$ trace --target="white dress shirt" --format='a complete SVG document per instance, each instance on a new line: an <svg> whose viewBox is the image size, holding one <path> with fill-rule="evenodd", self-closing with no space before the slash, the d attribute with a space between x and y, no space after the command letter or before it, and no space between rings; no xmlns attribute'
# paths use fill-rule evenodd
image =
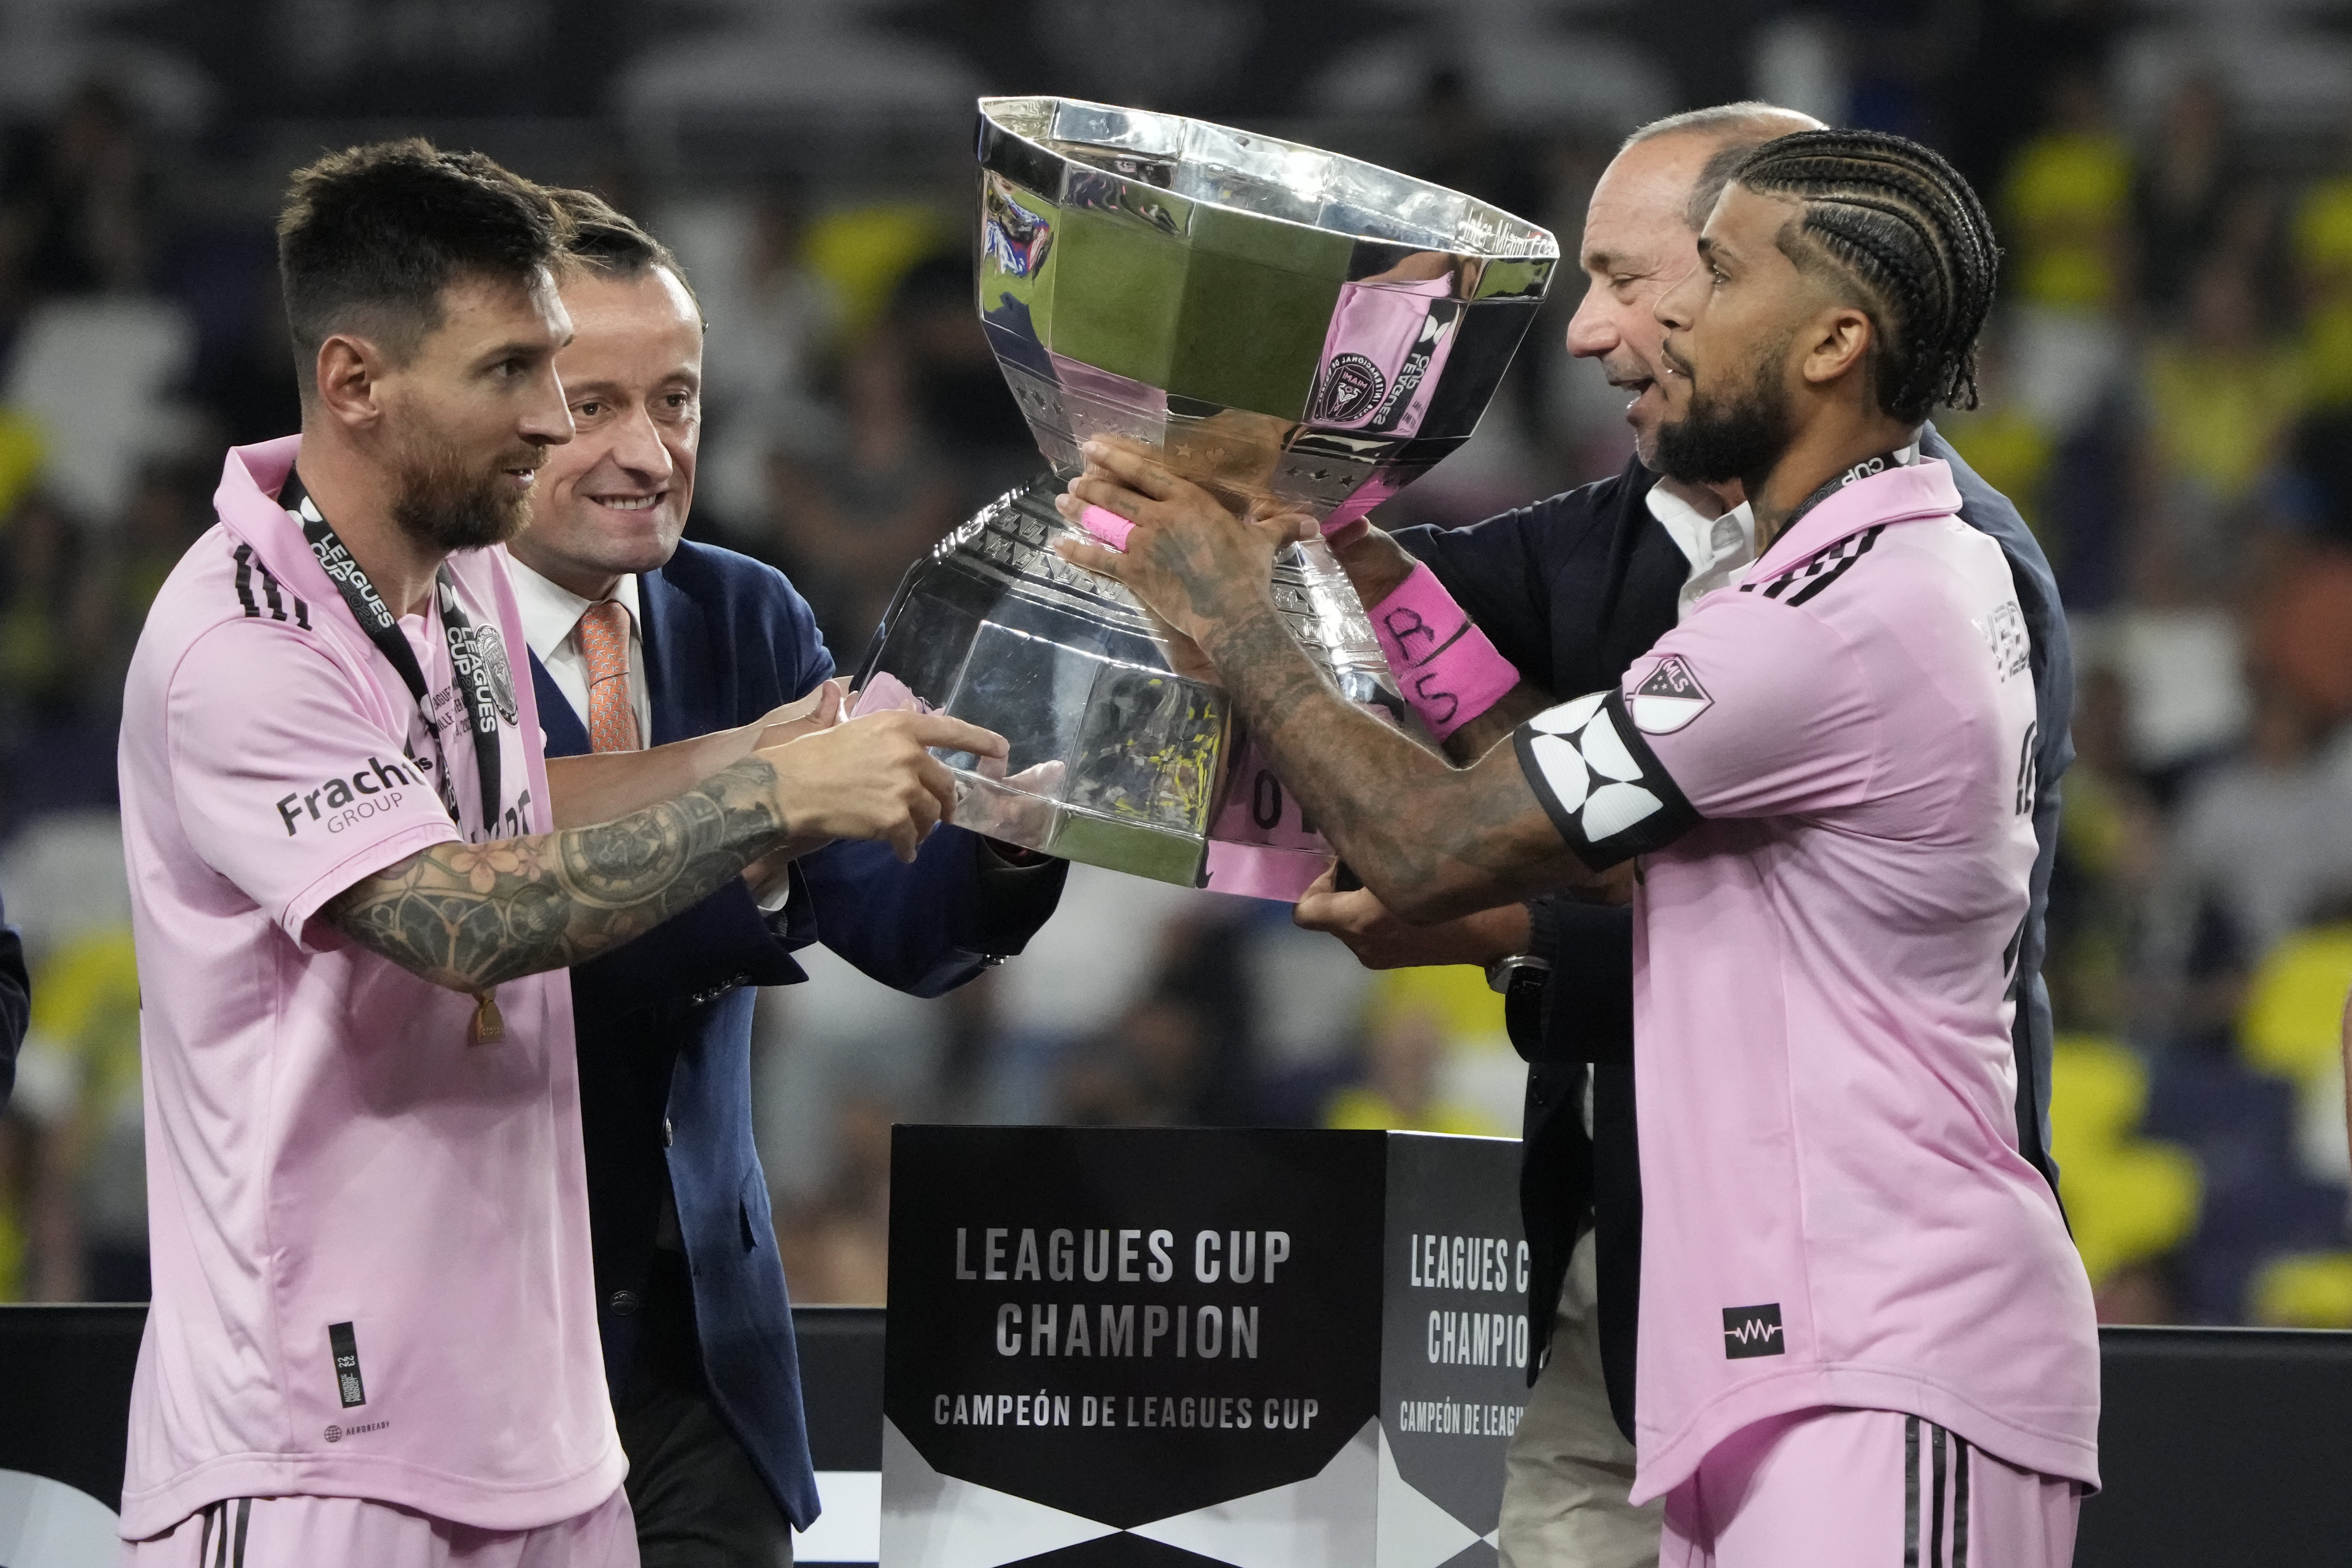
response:
<svg viewBox="0 0 2352 1568"><path fill-rule="evenodd" d="M1753 512L1747 502L1711 519L1662 481L1650 487L1645 498L1648 508L1688 559L1691 571L1678 595L1677 616L1685 615L1704 595L1730 584L1755 558Z"/></svg>
<svg viewBox="0 0 2352 1568"><path fill-rule="evenodd" d="M578 622L593 603L537 573L509 553L508 561L525 634L530 647L584 727L589 720L588 661L577 634ZM612 596L629 611L628 679L631 701L641 746L653 745L649 688L646 678L637 578L631 574L622 576Z"/></svg>

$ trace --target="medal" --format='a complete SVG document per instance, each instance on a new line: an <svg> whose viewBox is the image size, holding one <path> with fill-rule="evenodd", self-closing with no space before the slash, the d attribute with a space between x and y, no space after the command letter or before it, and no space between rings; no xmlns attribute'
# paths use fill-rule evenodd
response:
<svg viewBox="0 0 2352 1568"><path fill-rule="evenodd" d="M469 1026L469 1044L475 1046L496 1044L503 1040L505 1030L503 1018L495 998L495 987L480 993L477 997L477 1007Z"/></svg>

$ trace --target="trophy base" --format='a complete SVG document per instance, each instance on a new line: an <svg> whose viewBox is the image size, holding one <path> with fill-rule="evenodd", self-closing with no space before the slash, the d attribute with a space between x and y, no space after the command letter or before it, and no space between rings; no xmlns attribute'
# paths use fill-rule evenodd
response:
<svg viewBox="0 0 2352 1568"><path fill-rule="evenodd" d="M1149 824L1085 810L958 768L950 768L956 783L954 825L983 836L1064 859L1186 887L1199 887L1213 858L1210 845L1198 835L1154 827Z"/></svg>
<svg viewBox="0 0 2352 1568"><path fill-rule="evenodd" d="M1307 850L1211 840L1202 887L1213 891L1295 904L1313 882L1331 868L1335 860L1328 849Z"/></svg>
<svg viewBox="0 0 2352 1568"><path fill-rule="evenodd" d="M1328 849L1292 848L1212 840L1076 808L963 769L950 769L956 783L954 824L983 836L1061 858L1160 881L1238 896L1295 903L1333 863Z"/></svg>

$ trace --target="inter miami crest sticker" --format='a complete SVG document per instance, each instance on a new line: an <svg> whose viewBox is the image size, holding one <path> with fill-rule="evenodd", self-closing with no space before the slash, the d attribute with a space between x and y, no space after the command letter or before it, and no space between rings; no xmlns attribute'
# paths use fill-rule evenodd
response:
<svg viewBox="0 0 2352 1568"><path fill-rule="evenodd" d="M1668 656L1635 689L1629 710L1637 728L1647 733L1664 734L1681 730L1711 706L1712 700L1681 655Z"/></svg>
<svg viewBox="0 0 2352 1568"><path fill-rule="evenodd" d="M1316 398L1313 417L1322 423L1345 424L1366 416L1379 406L1387 390L1387 379L1375 363L1361 353L1345 353L1335 356L1325 368L1323 382Z"/></svg>

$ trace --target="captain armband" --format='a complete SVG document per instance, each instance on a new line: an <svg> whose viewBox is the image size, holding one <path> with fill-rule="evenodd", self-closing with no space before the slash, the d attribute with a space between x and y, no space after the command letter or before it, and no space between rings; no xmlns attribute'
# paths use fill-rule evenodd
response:
<svg viewBox="0 0 2352 1568"><path fill-rule="evenodd" d="M1621 692L1612 689L1584 696L1545 710L1514 731L1513 743L1525 776L1568 846L1590 868L1598 871L1672 843L1700 819L1630 718Z"/></svg>
<svg viewBox="0 0 2352 1568"><path fill-rule="evenodd" d="M1376 637L1403 694L1440 742L1494 706L1518 683L1519 674L1455 602L1426 563L1422 563L1369 614Z"/></svg>

